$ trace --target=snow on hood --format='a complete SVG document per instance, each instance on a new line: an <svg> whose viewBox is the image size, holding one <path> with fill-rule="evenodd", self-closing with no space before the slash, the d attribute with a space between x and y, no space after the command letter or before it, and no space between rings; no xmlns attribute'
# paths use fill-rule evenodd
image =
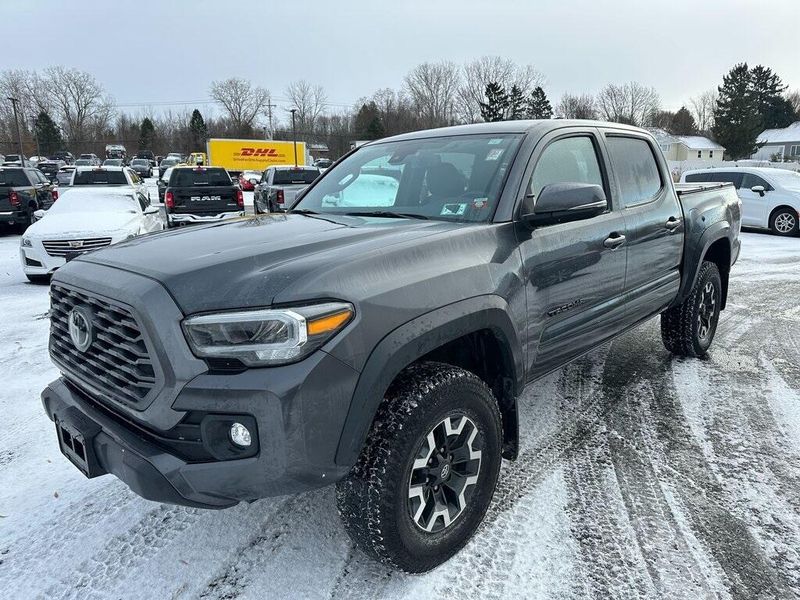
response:
<svg viewBox="0 0 800 600"><path fill-rule="evenodd" d="M138 230L138 223L139 217L136 213L122 212L72 212L60 214L46 214L44 218L32 224L26 231L25 237L57 237L94 236L118 234L123 231L134 233Z"/></svg>

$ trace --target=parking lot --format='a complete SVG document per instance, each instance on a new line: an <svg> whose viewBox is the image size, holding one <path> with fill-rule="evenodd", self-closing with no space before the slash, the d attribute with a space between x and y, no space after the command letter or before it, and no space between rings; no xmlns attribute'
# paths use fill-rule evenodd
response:
<svg viewBox="0 0 800 600"><path fill-rule="evenodd" d="M336 517L332 488L294 497L268 499L218 512L155 504L139 498L110 475L88 481L60 455L52 427L39 402L39 391L58 374L47 357L48 288L26 282L18 257L19 235L0 233L0 329L3 387L0 396L0 587L7 598L82 598L137 597L168 598L253 598L276 597L364 598L477 597L574 598L681 597L786 598L800 596L800 321L800 240L743 232L742 256L732 272L730 298L708 358L701 360L677 359L662 348L657 319L547 377L526 391L523 402L520 459L505 465L486 522L464 551L426 576L404 576L370 561L354 549Z"/></svg>

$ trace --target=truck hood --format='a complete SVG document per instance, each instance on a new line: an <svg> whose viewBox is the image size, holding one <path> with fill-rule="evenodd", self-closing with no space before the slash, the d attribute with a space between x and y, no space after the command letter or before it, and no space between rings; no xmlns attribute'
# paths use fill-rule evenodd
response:
<svg viewBox="0 0 800 600"><path fill-rule="evenodd" d="M89 262L126 270L146 276L160 282L171 294L185 315L205 311L267 306L285 288L311 276L317 269L322 272L358 257L381 251L390 246L436 233L459 225L451 223L378 218L333 217L329 219L289 214L245 218L214 225L189 227L139 237L81 257L63 268L80 268L80 262Z"/></svg>

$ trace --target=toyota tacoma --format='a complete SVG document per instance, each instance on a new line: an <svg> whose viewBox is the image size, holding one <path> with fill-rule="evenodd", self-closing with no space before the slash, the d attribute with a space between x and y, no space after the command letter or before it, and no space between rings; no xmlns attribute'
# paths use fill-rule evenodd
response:
<svg viewBox="0 0 800 600"><path fill-rule="evenodd" d="M455 554L475 532L493 497L502 459L514 460L518 444L518 400L525 386L620 334L658 315L664 346L675 355L702 357L708 350L727 299L729 273L739 253L740 202L731 184L674 185L658 145L647 131L610 122L552 120L491 123L409 133L360 146L309 186L286 214L258 216L145 236L78 257L57 271L51 283L50 355L62 374L42 392L43 405L55 425L61 452L89 478L112 472L145 499L211 509L335 484L338 510L349 534L366 554L408 572L427 571Z"/></svg>

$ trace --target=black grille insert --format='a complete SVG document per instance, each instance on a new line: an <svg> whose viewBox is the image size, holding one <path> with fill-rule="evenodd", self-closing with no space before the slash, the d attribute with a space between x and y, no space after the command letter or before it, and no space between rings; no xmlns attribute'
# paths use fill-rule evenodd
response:
<svg viewBox="0 0 800 600"><path fill-rule="evenodd" d="M152 361L140 328L131 312L123 306L95 296L53 284L50 289L51 301L51 316L50 355L59 367L78 385L101 394L101 399L116 401L140 410L155 385L155 374ZM92 343L84 353L75 347L69 332L69 314L77 305L91 311L94 334Z"/></svg>

